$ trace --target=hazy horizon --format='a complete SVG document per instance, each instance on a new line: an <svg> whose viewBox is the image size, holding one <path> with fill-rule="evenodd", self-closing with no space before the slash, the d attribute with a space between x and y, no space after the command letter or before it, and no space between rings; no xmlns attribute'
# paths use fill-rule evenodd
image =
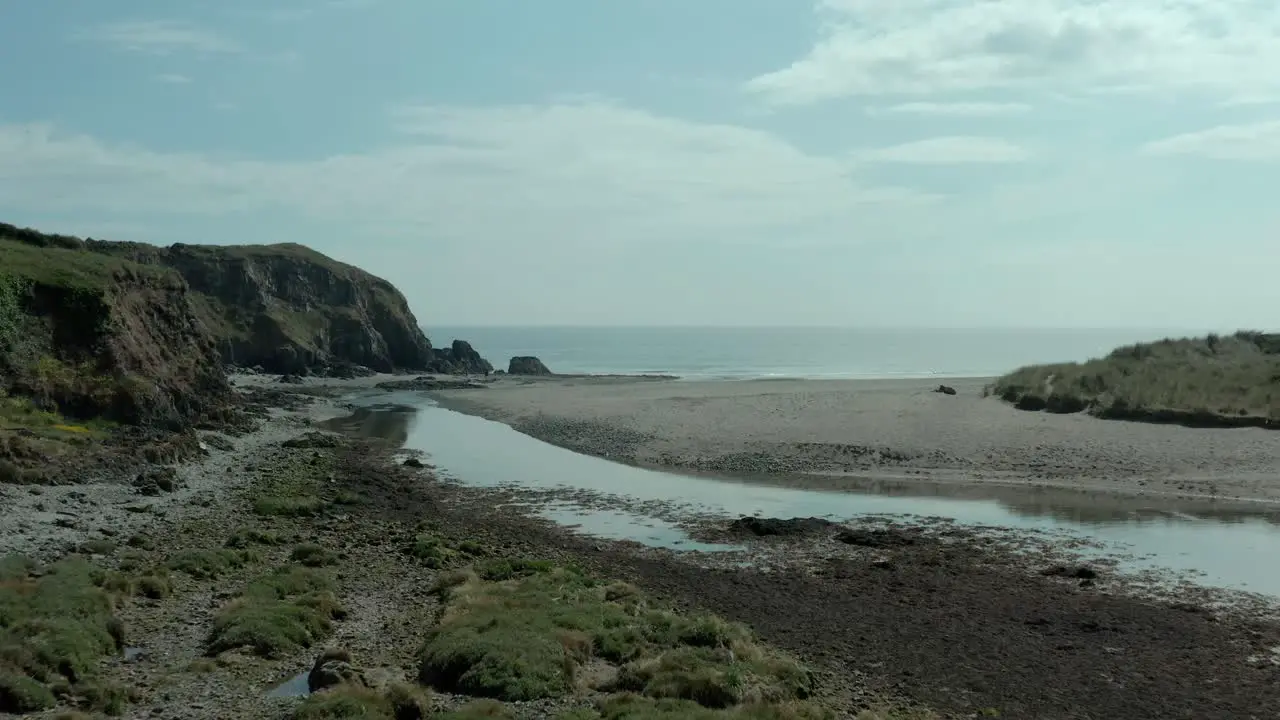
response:
<svg viewBox="0 0 1280 720"><path fill-rule="evenodd" d="M1269 60L1280 60L1280 14L1261 0L1043 0L1021 3L986 0L814 0L601 3L594 0L450 3L427 0L284 0L275 3L119 0L111 3L11 3L0 26L0 220L52 232L162 244L299 242L388 279L403 291L424 326L1082 328L1264 328L1275 323L1280 217L1280 96Z"/></svg>

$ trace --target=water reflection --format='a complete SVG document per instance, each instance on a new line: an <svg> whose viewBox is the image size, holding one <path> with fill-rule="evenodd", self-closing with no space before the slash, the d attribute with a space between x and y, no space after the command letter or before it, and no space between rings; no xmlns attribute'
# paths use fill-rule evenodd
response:
<svg viewBox="0 0 1280 720"><path fill-rule="evenodd" d="M868 485L860 492L812 490L647 470L567 451L516 432L505 425L446 410L423 398L380 396L380 405L360 407L350 417L332 421L331 428L386 438L429 453L435 465L466 484L481 486L515 485L544 490L571 488L627 498L640 502L667 502L706 512L781 517L816 516L839 520L870 514L910 515L951 518L961 523L1042 530L1065 530L1135 552L1137 565L1203 572L1206 582L1280 595L1280 574L1266 571L1280 554L1280 529L1261 516L1238 510L1217 513L1211 506L1178 506L1177 501L1126 500L1086 493L992 488L999 499L960 498L940 487L936 491L890 482ZM596 510L578 509L574 518L558 518L567 524L606 525L598 534L623 536L648 544L675 544L671 537L655 539L654 527L636 527L634 522L591 520Z"/></svg>

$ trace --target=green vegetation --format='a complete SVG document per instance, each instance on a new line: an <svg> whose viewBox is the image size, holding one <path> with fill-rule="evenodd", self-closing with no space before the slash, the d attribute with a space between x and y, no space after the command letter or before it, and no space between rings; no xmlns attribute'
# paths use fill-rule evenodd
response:
<svg viewBox="0 0 1280 720"><path fill-rule="evenodd" d="M181 552L169 560L168 567L173 570L185 573L197 579L215 579L230 571L261 560L261 555L251 550L218 549L220 550L194 550Z"/></svg>
<svg viewBox="0 0 1280 720"><path fill-rule="evenodd" d="M476 572L457 572L442 581L446 607L440 623L432 632L421 653L420 680L445 691L512 701L564 696L582 686L599 690L636 692L650 697L687 700L717 709L752 702L784 702L806 698L810 692L810 676L803 668L756 645L747 628L709 616L684 616L650 602L628 584L598 582L575 570L506 560L485 562ZM615 667L616 673L581 672L592 663Z"/></svg>
<svg viewBox="0 0 1280 720"><path fill-rule="evenodd" d="M267 517L292 517L297 518L312 517L320 513L327 504L321 499L313 495L291 496L280 496L264 495L253 499L253 510L256 515Z"/></svg>
<svg viewBox="0 0 1280 720"><path fill-rule="evenodd" d="M23 317L24 313L22 305L23 297L29 289L29 283L23 279L6 274L0 276L0 353L9 351L13 348L19 339L23 323Z"/></svg>
<svg viewBox="0 0 1280 720"><path fill-rule="evenodd" d="M108 582L108 574L81 558L72 558L50 565L39 578L30 575L35 565L24 558L6 558L0 565L0 712L29 712L53 707L57 695L72 695L84 698L90 707L114 714L122 709L124 694L93 680L99 658L122 650L124 628L115 616L112 596L100 586Z"/></svg>
<svg viewBox="0 0 1280 720"><path fill-rule="evenodd" d="M276 532L246 528L236 531L225 543L225 547L235 549L245 549L256 545L267 546L281 545L283 541Z"/></svg>
<svg viewBox="0 0 1280 720"><path fill-rule="evenodd" d="M290 559L307 567L319 567L338 563L338 558L336 554L315 543L305 543L295 547L291 552Z"/></svg>
<svg viewBox="0 0 1280 720"><path fill-rule="evenodd" d="M238 599L233 601L216 616L213 629L207 643L210 656L231 649L246 648L263 657L277 657L311 645L331 632L333 620L342 617L343 611L332 591L332 583L328 576L316 570L294 566L281 568L250 583Z"/></svg>
<svg viewBox="0 0 1280 720"><path fill-rule="evenodd" d="M1099 417L1210 426L1280 426L1280 334L1240 332L1230 336L1211 335L1193 339L1171 339L1119 348L1105 357L1084 362L1024 367L999 379L987 390L1022 409L1056 412L1088 411Z"/></svg>
<svg viewBox="0 0 1280 720"><path fill-rule="evenodd" d="M126 272L135 276L165 278L175 282L177 274L164 268L140 265L122 258L86 250L61 247L42 247L10 239L0 226L0 265L11 280L32 282L93 296L103 292L117 273Z"/></svg>

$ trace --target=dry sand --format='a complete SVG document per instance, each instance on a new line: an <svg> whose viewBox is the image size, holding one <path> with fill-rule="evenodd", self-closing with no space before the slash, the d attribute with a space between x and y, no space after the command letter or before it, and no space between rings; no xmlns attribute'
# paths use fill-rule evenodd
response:
<svg viewBox="0 0 1280 720"><path fill-rule="evenodd" d="M941 380L959 391L953 396L933 392L940 380L776 380L709 382L616 378L559 377L542 379L500 378L482 390L442 391L434 394L446 407L506 423L535 437L570 449L635 464L756 477L774 482L855 489L905 483L969 489L1053 488L1166 498L1175 497L1280 505L1280 434L1263 429L1198 429L1019 411L994 398L982 397L984 379Z"/></svg>

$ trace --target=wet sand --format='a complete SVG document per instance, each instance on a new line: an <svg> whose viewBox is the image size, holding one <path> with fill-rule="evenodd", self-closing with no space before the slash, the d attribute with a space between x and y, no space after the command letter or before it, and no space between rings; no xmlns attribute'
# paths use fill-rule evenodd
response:
<svg viewBox="0 0 1280 720"><path fill-rule="evenodd" d="M1262 429L1198 429L1019 411L996 399L981 397L985 379L925 380L779 380L700 382L644 379L567 377L563 378L499 378L481 389L439 391L432 395L446 407L509 424L521 432L569 449L633 464L765 479L771 482L830 488L866 489L885 484L985 488L1057 489L1166 499L1175 498L1280 506L1280 434ZM955 396L932 392L941 381L957 389Z"/></svg>

